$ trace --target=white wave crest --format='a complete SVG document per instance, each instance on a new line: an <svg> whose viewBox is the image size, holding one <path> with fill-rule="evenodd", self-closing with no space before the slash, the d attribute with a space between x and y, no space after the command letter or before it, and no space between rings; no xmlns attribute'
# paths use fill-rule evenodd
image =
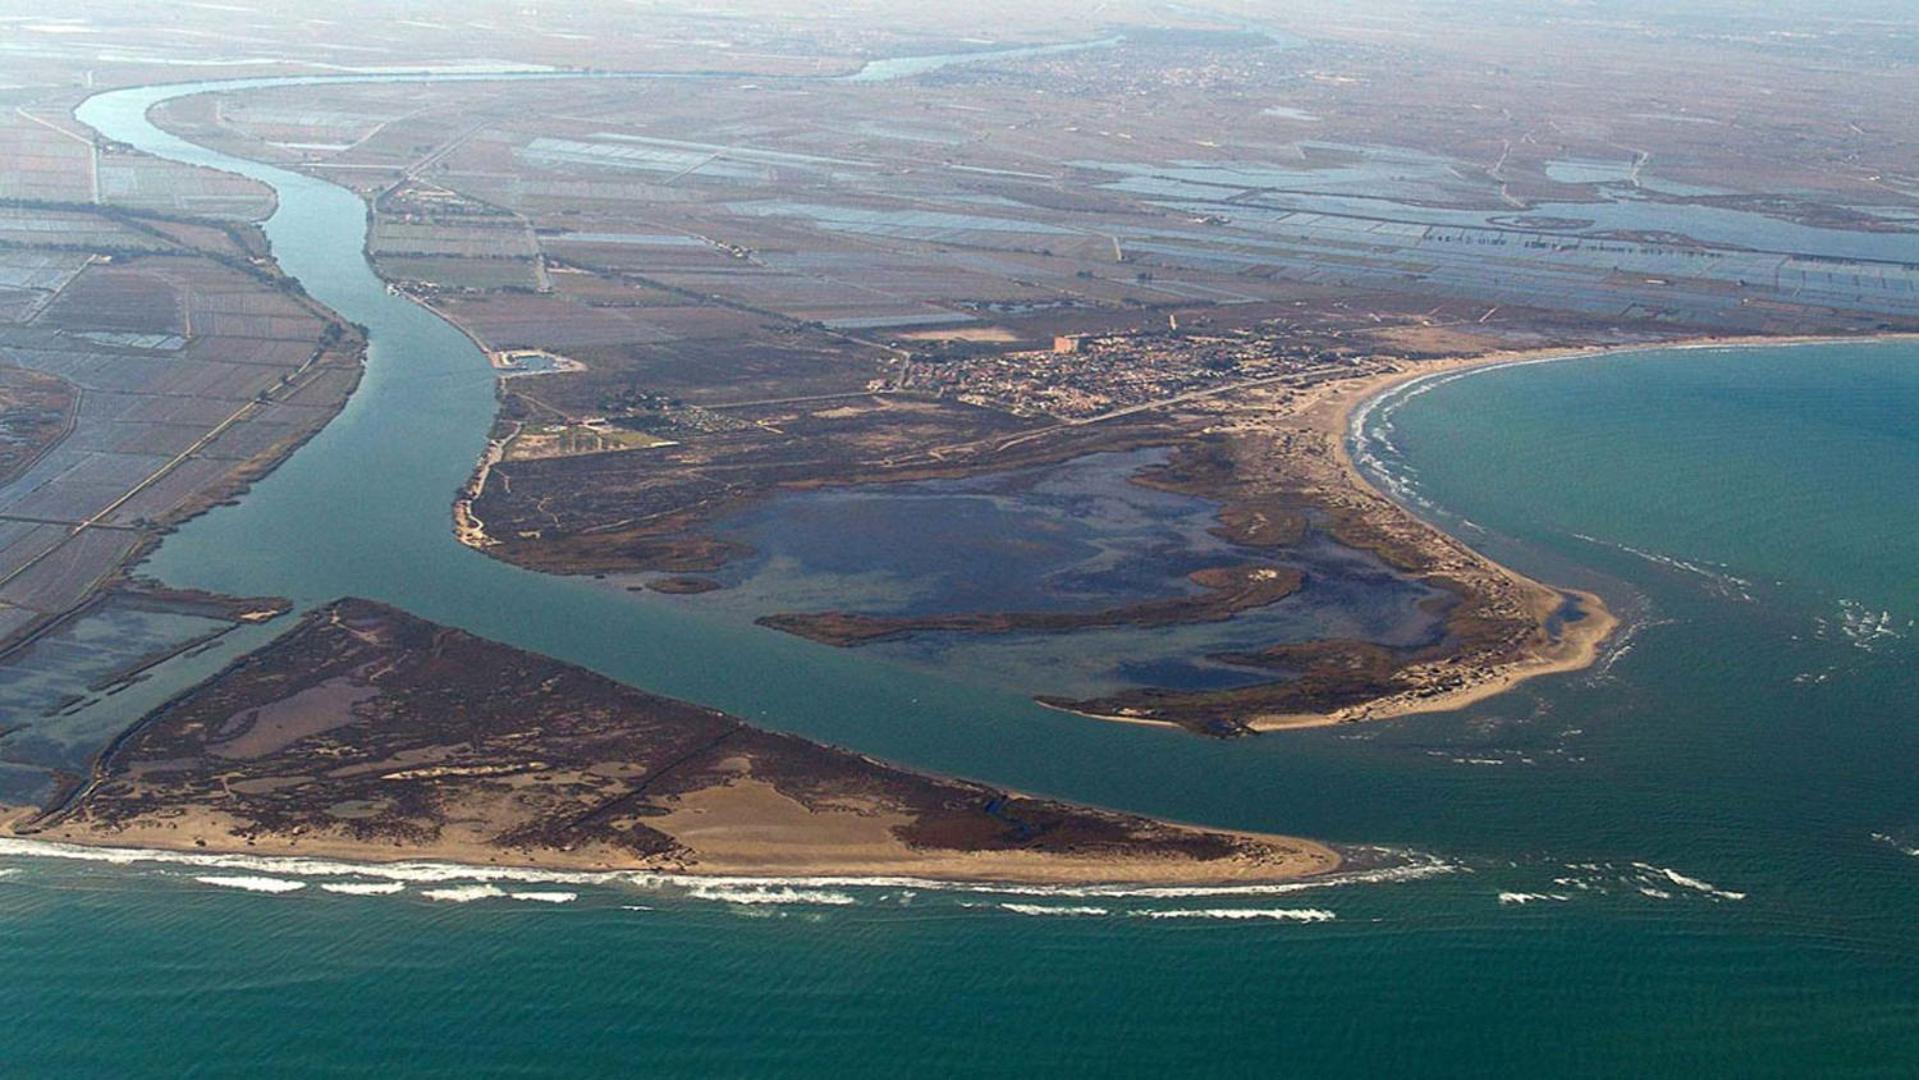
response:
<svg viewBox="0 0 1919 1080"><path fill-rule="evenodd" d="M306 888L306 882L260 876L209 876L196 876L194 880L202 884L248 891L277 894L291 892Z"/></svg>
<svg viewBox="0 0 1919 1080"><path fill-rule="evenodd" d="M578 899L578 894L573 892L557 891L520 891L508 893L509 898L519 901L536 902L552 904L563 904L572 902Z"/></svg>
<svg viewBox="0 0 1919 1080"><path fill-rule="evenodd" d="M1265 884L1190 886L1105 885L1083 886L950 881L917 877L828 875L780 877L715 876L646 871L576 871L462 864L424 860L380 863L310 857L106 847L0 836L0 857L54 858L121 866L148 864L185 866L206 870L226 870L288 878L373 879L409 886L447 885L438 892L462 894L477 884L593 886L638 889L746 905L789 903L843 906L857 902L846 889L895 889L925 892L1080 899L1167 899L1274 896L1353 885L1411 882L1464 870L1424 853L1390 849L1369 849L1371 853L1396 864L1299 880Z"/></svg>
<svg viewBox="0 0 1919 1080"><path fill-rule="evenodd" d="M1502 905L1524 905L1540 901L1563 902L1570 900L1570 896L1564 894L1548 893L1500 892L1498 896L1498 903Z"/></svg>
<svg viewBox="0 0 1919 1080"><path fill-rule="evenodd" d="M1743 900L1747 898L1747 893L1722 889L1708 882L1691 877L1669 868L1655 866L1640 862L1634 862L1634 867L1648 874L1661 876L1672 884L1720 899L1729 900Z"/></svg>
<svg viewBox="0 0 1919 1080"><path fill-rule="evenodd" d="M1096 906L1055 906L1007 902L998 906L1004 910L1024 915L1043 916L1104 916L1109 914L1109 909Z"/></svg>
<svg viewBox="0 0 1919 1080"><path fill-rule="evenodd" d="M467 903L483 899L498 898L507 895L504 891L490 884L479 884L437 889L422 890L421 895L432 901L455 903Z"/></svg>
<svg viewBox="0 0 1919 1080"><path fill-rule="evenodd" d="M1751 593L1753 582L1730 573L1723 565L1705 560L1690 560L1645 550L1626 544L1575 532L1571 536L1595 545L1609 548L1629 554L1655 565L1695 576L1705 582L1711 591L1721 596L1752 603L1754 598Z"/></svg>
<svg viewBox="0 0 1919 1080"><path fill-rule="evenodd" d="M1287 895L1303 891L1363 884L1405 883L1458 872L1461 868L1431 857L1405 852L1381 852L1395 857L1419 860L1394 866L1332 874L1298 881L1265 884L1203 886L1152 886L1130 885L1054 886L987 885L971 886L968 891L1028 896L1081 898L1132 899L1182 899Z"/></svg>
<svg viewBox="0 0 1919 1080"><path fill-rule="evenodd" d="M1901 853L1910 857L1919 857L1919 847L1913 847L1907 846L1888 834L1874 832L1870 835L1872 839L1890 846Z"/></svg>
<svg viewBox="0 0 1919 1080"><path fill-rule="evenodd" d="M1347 437L1349 453L1356 467L1401 504L1430 510L1433 504L1418 491L1417 471L1405 462L1392 438L1394 429L1393 414L1406 404L1442 386L1493 371L1637 350L1629 348L1577 351L1522 358L1456 370L1431 372L1389 389L1359 404L1350 415Z"/></svg>
<svg viewBox="0 0 1919 1080"><path fill-rule="evenodd" d="M328 892L345 895L362 896L391 895L403 892L407 886L401 882L327 882L320 885L321 889Z"/></svg>
<svg viewBox="0 0 1919 1080"><path fill-rule="evenodd" d="M786 886L777 887L697 886L688 891L693 898L743 905L769 905L804 904L842 906L856 904L855 898L843 892L821 889L803 889Z"/></svg>
<svg viewBox="0 0 1919 1080"><path fill-rule="evenodd" d="M1900 625L1889 610L1874 610L1859 600L1843 599L1839 601L1839 613L1836 625L1840 633L1850 645L1872 653L1887 643L1903 640L1916 624L1910 618ZM1815 617L1815 638L1824 639L1833 624L1824 619Z"/></svg>
<svg viewBox="0 0 1919 1080"><path fill-rule="evenodd" d="M1312 908L1290 909L1212 908L1198 909L1134 910L1128 915L1157 919L1192 918L1230 920L1267 920L1315 923L1332 921L1338 916L1330 910Z"/></svg>

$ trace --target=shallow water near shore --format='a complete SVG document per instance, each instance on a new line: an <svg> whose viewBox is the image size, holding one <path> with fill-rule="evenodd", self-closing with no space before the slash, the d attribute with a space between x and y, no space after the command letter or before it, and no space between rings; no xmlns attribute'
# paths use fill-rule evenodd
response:
<svg viewBox="0 0 1919 1080"><path fill-rule="evenodd" d="M916 1071L1353 1075L1540 1071L1557 1075L1895 1073L1919 1057L1919 818L1916 632L1919 603L1919 349L1908 342L1638 354L1498 370L1401 389L1367 414L1366 446L1409 499L1483 549L1551 582L1596 588L1633 621L1622 642L1593 672L1539 681L1460 714L1226 742L1054 714L1015 693L710 617L692 605L520 572L454 543L446 508L479 452L493 406L491 372L462 336L381 288L359 256L360 203L319 181L233 164L282 187L274 251L318 297L373 331L368 378L342 417L240 503L194 522L164 545L150 568L171 583L317 603L351 592L763 722L914 765L1187 821L1395 846L1447 871L1261 894L1120 896L791 881L699 886L458 873L431 880L275 863L97 862L0 849L0 1003L14 1019L5 1059L18 1072L305 1073L402 1067L421 1075L760 1072L854 1076ZM248 628L113 699L100 731L273 632Z"/></svg>

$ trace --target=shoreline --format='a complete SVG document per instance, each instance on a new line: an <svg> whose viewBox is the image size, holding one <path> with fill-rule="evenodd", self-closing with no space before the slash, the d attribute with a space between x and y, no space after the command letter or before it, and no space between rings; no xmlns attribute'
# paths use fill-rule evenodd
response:
<svg viewBox="0 0 1919 1080"><path fill-rule="evenodd" d="M1298 415L1312 418L1311 426L1329 436L1340 473L1357 493L1385 502L1480 566L1528 593L1537 634L1548 634L1547 621L1571 603L1582 615L1549 639L1502 663L1470 685L1436 693L1405 691L1326 711L1253 715L1242 721L1247 730L1259 733L1315 728L1459 710L1500 695L1534 678L1588 669L1603 657L1605 644L1621 629L1622 621L1594 592L1549 586L1487 556L1376 485L1354 460L1352 442L1358 424L1387 395L1428 380L1526 365L1652 352L1794 347L1826 344L1919 341L1919 332L1892 332L1866 335L1698 336L1663 342L1506 350L1421 362L1343 383L1330 383ZM1171 719L1084 710L1057 701L1038 701L1043 706L1090 719L1187 731L1188 726Z"/></svg>
<svg viewBox="0 0 1919 1080"><path fill-rule="evenodd" d="M365 843L308 836L261 836L240 846L213 846L143 828L108 837L56 830L21 836L13 827L37 814L33 807L0 807L0 854L114 863L157 862L204 866L242 866L266 872L382 876L398 872L429 873L429 880L522 879L614 884L642 879L696 888L721 883L882 885L911 883L916 887L978 890L995 886L1053 890L1100 889L1193 889L1225 892L1295 888L1343 873L1371 872L1382 868L1352 864L1346 855L1322 843L1293 836L1211 828L1205 831L1294 850L1297 856L1273 862L1237 860L1228 868L1164 857L1066 856L1004 851L930 852L915 858L837 859L798 851L789 859L710 859L697 863L623 864L584 852L550 851L548 861L477 844L445 843L386 852Z"/></svg>
<svg viewBox="0 0 1919 1080"><path fill-rule="evenodd" d="M1409 881L1456 872L1457 867L1437 857L1408 849L1361 848L1368 860L1342 860L1334 869L1291 877L1175 881L926 876L908 871L710 871L645 868L611 868L463 862L428 854L386 859L313 852L295 854L127 845L0 835L0 859L47 859L125 867L146 863L187 868L242 871L307 879L376 879L428 886L457 883L514 882L610 887L681 887L698 898L701 891L720 888L836 887L841 888L904 888L963 893L1003 893L1034 896L1185 897L1274 895L1353 884ZM0 805L0 818L21 809Z"/></svg>

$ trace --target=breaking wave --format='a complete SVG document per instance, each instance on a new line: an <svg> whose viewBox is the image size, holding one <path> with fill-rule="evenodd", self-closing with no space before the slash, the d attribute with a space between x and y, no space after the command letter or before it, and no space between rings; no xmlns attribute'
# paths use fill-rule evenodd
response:
<svg viewBox="0 0 1919 1080"><path fill-rule="evenodd" d="M1430 509L1433 504L1418 492L1417 471L1407 464L1393 438L1395 413L1406 404L1438 388L1465 378L1503 369L1594 357L1608 353L1639 351L1635 349L1558 353L1429 374L1396 386L1360 404L1353 410L1348 427L1348 449L1355 466L1398 502Z"/></svg>
<svg viewBox="0 0 1919 1080"><path fill-rule="evenodd" d="M495 886L487 884L424 890L419 894L428 899L439 902L458 903L466 903L484 899L504 897L506 893Z"/></svg>
<svg viewBox="0 0 1919 1080"><path fill-rule="evenodd" d="M1553 878L1554 885L1601 894L1609 894L1616 889L1627 894L1634 893L1654 899L1669 900L1678 898L1675 887L1715 901L1741 901L1747 899L1748 893L1723 888L1675 869L1638 861L1625 864L1592 862L1565 864L1565 868L1578 873Z"/></svg>
<svg viewBox="0 0 1919 1080"><path fill-rule="evenodd" d="M365 896L390 895L404 892L406 887L403 882L330 882L319 885L323 891L344 895Z"/></svg>
<svg viewBox="0 0 1919 1080"><path fill-rule="evenodd" d="M1412 882L1457 872L1462 868L1432 857L1408 852L1381 852L1414 861L1394 866L1332 874L1293 882L1261 884L1206 886L1150 886L1128 885L1050 886L995 885L989 884L950 887L967 891L1013 895L1085 898L1174 899L1287 895L1304 891L1353 885Z"/></svg>
<svg viewBox="0 0 1919 1080"><path fill-rule="evenodd" d="M1395 863L1298 881L1263 884L1166 886L1140 885L1031 885L1007 883L942 881L921 878L830 876L792 877L709 876L638 871L568 871L431 862L362 863L326 858L112 848L0 836L0 857L54 858L118 866L153 864L211 871L218 884L274 882L273 891L291 891L311 883L330 893L361 896L397 895L414 888L427 899L450 904L501 898L558 904L579 898L578 891L536 890L525 886L609 887L640 890L751 909L785 906L850 906L861 902L853 890L883 890L873 902L921 893L1007 897L1007 908L1028 915L1011 904L1040 909L1044 900L1162 900L1258 898L1359 885L1406 883L1464 871L1461 867L1422 853L1379 848L1366 853ZM1097 906L1093 904L1057 904L1054 912Z"/></svg>
<svg viewBox="0 0 1919 1080"><path fill-rule="evenodd" d="M1730 573L1725 565L1704 560L1695 561L1644 550L1627 544L1603 539L1582 533L1572 532L1574 538L1596 545L1632 555L1646 562L1695 577L1704 582L1709 590L1720 596L1745 602L1753 602L1753 582Z"/></svg>
<svg viewBox="0 0 1919 1080"><path fill-rule="evenodd" d="M1314 908L1286 909L1211 908L1207 909L1177 909L1133 911L1129 915L1157 919L1192 918L1231 920L1268 920L1316 923L1333 921L1338 916L1332 911Z"/></svg>
<svg viewBox="0 0 1919 1080"><path fill-rule="evenodd" d="M202 884L248 891L274 894L291 892L307 888L307 882L261 876L213 876L197 876L193 879Z"/></svg>
<svg viewBox="0 0 1919 1080"><path fill-rule="evenodd" d="M1906 856L1919 858L1919 847L1909 846L1892 836L1887 834L1875 832L1871 834L1871 839L1890 846Z"/></svg>
<svg viewBox="0 0 1919 1080"><path fill-rule="evenodd" d="M1570 896L1565 894L1551 893L1499 892L1497 899L1500 905L1524 905L1536 902L1564 902L1570 900Z"/></svg>
<svg viewBox="0 0 1919 1080"><path fill-rule="evenodd" d="M1908 618L1901 624L1889 610L1874 610L1859 600L1841 599L1838 603L1838 615L1832 620L1816 616L1813 620L1815 640L1828 640L1835 631L1849 645L1872 653L1884 645L1905 639L1915 626L1915 620Z"/></svg>
<svg viewBox="0 0 1919 1080"><path fill-rule="evenodd" d="M758 885L746 887L715 885L693 887L688 893L695 898L744 905L763 905L806 904L844 906L858 903L854 897L846 893L824 889L795 888L789 885Z"/></svg>
<svg viewBox="0 0 1919 1080"><path fill-rule="evenodd" d="M1747 898L1747 893L1722 889L1710 883L1688 876L1669 868L1653 866L1645 863L1635 862L1634 867L1648 874L1661 876L1672 884L1719 899L1732 900L1743 900Z"/></svg>
<svg viewBox="0 0 1919 1080"><path fill-rule="evenodd" d="M999 904L1000 909L1019 914L1038 916L1104 916L1110 914L1109 908L1093 906L1056 906L1008 902Z"/></svg>

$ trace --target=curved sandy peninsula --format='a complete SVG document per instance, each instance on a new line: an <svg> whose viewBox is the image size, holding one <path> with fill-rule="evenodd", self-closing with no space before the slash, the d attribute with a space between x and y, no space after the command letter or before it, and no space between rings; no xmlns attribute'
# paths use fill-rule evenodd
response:
<svg viewBox="0 0 1919 1080"><path fill-rule="evenodd" d="M1103 720L1204 730L1203 724L1232 726L1222 733L1281 731L1451 711L1486 700L1533 678L1582 670L1596 663L1621 621L1593 592L1550 586L1491 559L1424 519L1377 487L1352 458L1351 439L1367 410L1389 393L1424 380L1498 367L1632 353L1723 348L1779 347L1861 340L1829 336L1737 337L1728 336L1623 345L1499 351L1439 360L1400 363L1374 373L1321 383L1274 402L1274 427L1289 450L1275 457L1274 467L1293 471L1288 487L1313 502L1365 523L1366 545L1406 569L1466 596L1491 596L1515 631L1491 646L1473 646L1422 657L1391 671L1395 689L1326 707L1262 708L1271 688L1188 695L1139 693L1093 702L1044 701L1050 706ZM1272 659L1296 660L1302 647L1277 646ZM1887 334L1872 340L1919 340L1919 334ZM1344 645L1353 654L1367 648L1362 643L1311 643ZM1260 654L1233 658L1259 663Z"/></svg>

